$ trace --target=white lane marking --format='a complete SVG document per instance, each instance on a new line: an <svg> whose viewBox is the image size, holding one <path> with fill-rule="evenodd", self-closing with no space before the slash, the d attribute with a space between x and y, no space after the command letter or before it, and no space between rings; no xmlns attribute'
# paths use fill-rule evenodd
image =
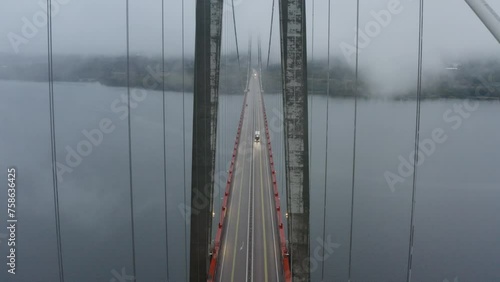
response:
<svg viewBox="0 0 500 282"><path fill-rule="evenodd" d="M251 199L252 203L252 231L252 240L255 240L255 191L252 187ZM251 278L251 282L255 281L254 280L254 274L253 276L254 268L254 262L255 258L254 254L255 246L256 245L252 244L252 248L251 253L252 251L251 270L252 275ZM253 114L254 128L255 126L255 97L254 99L253 110L254 116ZM256 164L257 163L253 162L252 167L252 179L254 176L255 166Z"/></svg>
<svg viewBox="0 0 500 282"><path fill-rule="evenodd" d="M254 227L255 225L255 192L253 188L252 191L251 197L252 203L252 215L253 213L252 222L252 226ZM255 259L254 255L254 251L255 247L253 243L252 245L252 253L251 270L252 274L251 279L252 282L254 281L254 277L253 273L254 267L254 259ZM252 228L252 240L254 240L255 236L255 229L256 228ZM254 166L252 166L252 169L254 169Z"/></svg>
<svg viewBox="0 0 500 282"><path fill-rule="evenodd" d="M249 273L249 249L250 243L249 245L250 239L249 240L250 226L250 211L251 213L250 206L250 202L249 202L248 205L248 213L247 234L247 238L246 259L246 280L244 281L248 281ZM250 168L250 173L248 190L249 196L249 198L251 194L252 188L253 169L253 165L251 165ZM252 143L252 164L253 162L253 141ZM252 109L253 111L253 105L251 105ZM252 245L252 251L253 249L253 243ZM253 227L252 225L252 229L253 231ZM252 239L253 241L253 237L252 235ZM252 274L251 277L253 277Z"/></svg>
<svg viewBox="0 0 500 282"><path fill-rule="evenodd" d="M240 248L240 251L244 249L243 248L245 244L245 243L243 240Z"/></svg>

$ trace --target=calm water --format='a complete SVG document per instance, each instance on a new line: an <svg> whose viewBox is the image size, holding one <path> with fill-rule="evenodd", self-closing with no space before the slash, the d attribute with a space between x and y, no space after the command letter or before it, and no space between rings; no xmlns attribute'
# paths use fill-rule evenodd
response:
<svg viewBox="0 0 500 282"><path fill-rule="evenodd" d="M181 207L190 200L192 94L185 94L184 109L182 93L167 93L165 101L166 115L163 121L162 93L150 91L134 100L131 131L132 175L129 174L129 154L127 120L121 107L125 106L121 99L127 89L105 87L98 84L55 83L55 102L57 161L72 171L60 172L59 193L63 261L66 281L110 281L119 273L132 274L132 249L130 180L133 187L137 281L164 281L167 274L171 281L185 281L189 236ZM399 176L400 157L407 160L414 149L415 119L415 102L358 101L356 155L353 159L354 104L351 100L333 99L329 101L328 153L326 153L326 97L314 97L312 102L311 183L311 251L313 255L313 281L343 281L347 281L353 171L354 166L354 211L352 271L353 281L367 282L405 281L408 256L409 224L413 175L403 177L391 189L384 176L389 171ZM438 127L447 139L422 158L417 170L416 186L415 235L412 281L470 281L500 281L500 222L497 216L500 212L500 104L496 102L480 102L476 110L465 112L464 116L447 111L463 100L422 102L420 140L429 139ZM18 170L18 264L15 279L0 271L0 281L58 281L49 120L48 85L44 83L0 81L0 171L14 165ZM220 108L217 171L224 171L233 145L242 97L222 95ZM279 95L267 95L266 100L275 156L282 161L282 129L279 125ZM314 256L315 252L320 254L323 238L332 246L325 251L324 269L320 257ZM93 135L103 121L112 132ZM0 193L0 210L6 210L6 193ZM8 254L4 238L0 236L0 254ZM165 136L166 158L164 163L163 122L166 126ZM5 220L1 219L0 234L5 234ZM6 173L0 173L0 183L6 183ZM79 150L84 153L76 157L69 152ZM216 213L220 210L220 201L215 201ZM325 156L328 164L325 180ZM186 126L183 134L183 113ZM183 149L185 135L185 163Z"/></svg>

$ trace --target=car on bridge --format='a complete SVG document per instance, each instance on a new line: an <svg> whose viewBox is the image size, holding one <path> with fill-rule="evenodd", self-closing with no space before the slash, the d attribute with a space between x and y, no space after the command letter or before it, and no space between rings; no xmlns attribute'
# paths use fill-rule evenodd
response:
<svg viewBox="0 0 500 282"><path fill-rule="evenodd" d="M255 131L255 133L254 138L255 142L260 142L260 131Z"/></svg>

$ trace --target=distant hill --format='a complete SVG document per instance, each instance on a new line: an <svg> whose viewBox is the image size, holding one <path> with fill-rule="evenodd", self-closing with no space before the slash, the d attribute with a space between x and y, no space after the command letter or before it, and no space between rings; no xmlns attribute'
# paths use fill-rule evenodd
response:
<svg viewBox="0 0 500 282"><path fill-rule="evenodd" d="M126 56L120 56L115 57L107 56L88 56L66 55L54 55L53 60L54 81L75 82L98 82L104 85L125 87L127 80L126 71L127 65ZM47 81L47 58L42 56L12 56L0 55L0 79L26 80L29 81ZM161 58L136 56L130 56L130 86L159 90L163 89L162 83L157 83L162 80L162 69ZM165 59L165 89L171 91L180 91L183 89L182 80L182 60L179 58ZM185 76L184 89L191 92L193 88L193 66L194 64L192 60L185 60ZM152 77L159 80L151 80L144 83L145 77Z"/></svg>
<svg viewBox="0 0 500 282"><path fill-rule="evenodd" d="M451 63L449 67L424 71L422 94L422 99L454 98L463 99L500 99L500 60L493 58L484 58ZM98 82L104 85L127 87L127 61L125 56L100 56L54 55L53 59L54 67L54 80L68 82ZM194 61L191 57L184 60L184 84L183 80L182 58L166 58L164 66L166 72L162 75L162 57L130 56L130 87L163 90L162 80L165 80L165 91L193 91L194 75ZM319 60L308 63L308 93L320 95L327 95L328 83L330 97L355 97L355 73L353 68L345 63L341 58L332 58L330 70L330 80L327 79L328 66L325 60ZM47 56L29 56L9 55L0 53L0 79L11 80L40 81L47 81ZM235 54L228 54L223 56L220 63L220 82L219 89L221 94L242 94L245 86L248 64L246 56L240 57L241 69L238 71L238 62ZM264 67L262 77L264 91L270 93L278 93L282 91L282 85L281 64L273 64L268 68ZM358 83L359 85L358 98L377 97L378 93L371 86L364 77L360 75ZM416 89L412 85L413 88L391 97L398 100L416 99Z"/></svg>
<svg viewBox="0 0 500 282"><path fill-rule="evenodd" d="M500 60L493 58L486 59L465 60L461 62L452 63L447 67L437 70L428 71L423 73L422 99L441 99L445 98L456 99L476 99L495 100L500 99ZM406 99L416 97L416 91L411 91L395 98L399 99Z"/></svg>

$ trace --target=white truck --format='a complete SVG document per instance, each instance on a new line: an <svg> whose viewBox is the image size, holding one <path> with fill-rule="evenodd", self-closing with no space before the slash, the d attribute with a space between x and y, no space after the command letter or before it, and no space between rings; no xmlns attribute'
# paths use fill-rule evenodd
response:
<svg viewBox="0 0 500 282"><path fill-rule="evenodd" d="M260 131L255 131L254 138L255 142L260 142Z"/></svg>

